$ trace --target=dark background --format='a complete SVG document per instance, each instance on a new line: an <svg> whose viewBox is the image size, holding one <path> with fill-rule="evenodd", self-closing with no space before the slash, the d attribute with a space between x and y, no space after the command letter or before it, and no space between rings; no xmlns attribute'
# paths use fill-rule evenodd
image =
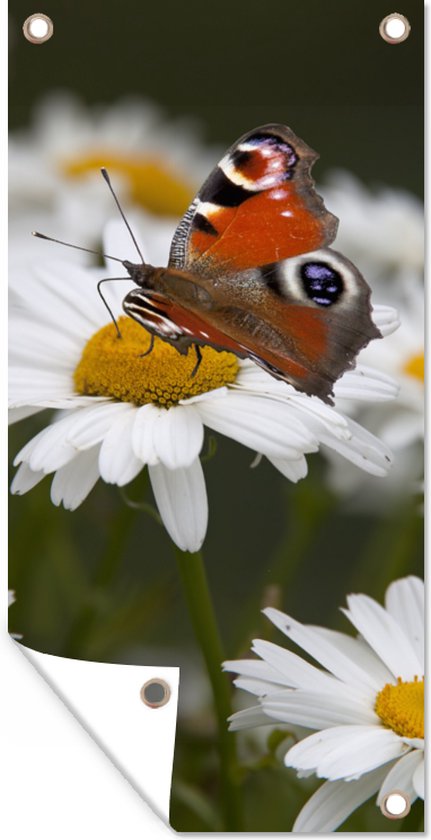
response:
<svg viewBox="0 0 431 840"><path fill-rule="evenodd" d="M379 21L394 10L391 3L380 0L219 0L153 3L125 0L121 2L46 0L42 10L53 18L56 36L42 46L30 45L20 34L23 20L34 11L34 3L13 0L10 7L13 20L10 111L11 127L26 125L35 100L48 89L65 87L79 92L88 103L113 101L127 94L145 95L164 105L170 114L190 114L202 118L206 139L228 145L250 127L268 122L285 122L322 155L314 174L319 177L325 168L346 167L364 179L404 186L419 193L422 189L423 59L423 4L417 0L403 0L399 10L409 18L412 28L409 38L400 45L388 45L378 34Z"/></svg>
<svg viewBox="0 0 431 840"><path fill-rule="evenodd" d="M27 43L20 32L24 19L35 11L35 4L16 0L11 5L10 130L28 126L34 106L45 93L64 88L78 93L86 103L110 103L133 93L158 102L170 116L187 115L200 119L203 140L227 146L247 129L266 122L285 122L321 154L313 173L318 181L332 168L346 168L368 183L379 183L423 193L423 3L407 0L398 5L413 26L409 39L394 47L381 40L377 25L394 7L380 0L232 0L143 3L133 0L118 2L45 0L42 11L54 19L55 37L41 47ZM309 456L310 477L294 487L266 463L250 472L251 452L219 437L217 455L205 465L210 505L210 522L204 557L228 659L246 655L252 638L260 636L280 641L259 614L268 584L279 586L280 606L302 621L348 629L338 609L348 591L364 591L380 600L391 579L422 570L422 525L417 499L403 496L385 516L349 513L328 490L322 456ZM50 653L106 661L182 665L182 686L189 680L193 663L201 668L167 535L150 518L126 508L117 489L100 484L77 512L72 514L51 506L47 480L24 497L11 498L11 585L18 591L11 630L23 632L25 645ZM202 719L189 719L183 699L175 763L173 814L176 826L183 830L208 830L208 825L196 816L175 792L183 781L217 801L217 771L210 709ZM291 804L286 798L286 770L270 765L249 776L244 784L249 830L283 831L289 827L305 789L299 785ZM343 827L358 831L394 831L370 804ZM11 455L47 422L43 416L20 423L12 430ZM147 492L142 476L129 493L137 499ZM401 828L415 830L418 818L415 808Z"/></svg>

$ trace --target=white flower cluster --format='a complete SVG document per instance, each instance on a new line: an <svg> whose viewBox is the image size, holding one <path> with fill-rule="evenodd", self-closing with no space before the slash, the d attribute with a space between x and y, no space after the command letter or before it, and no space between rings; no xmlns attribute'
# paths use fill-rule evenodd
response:
<svg viewBox="0 0 431 840"><path fill-rule="evenodd" d="M123 204L142 219L154 238L174 230L178 218L217 160L218 151L206 148L199 140L199 127L194 120L184 118L168 122L158 106L139 98L125 99L110 107L84 105L77 97L63 90L46 97L36 108L30 129L11 133L9 148L9 193L10 251L13 258L23 252L37 261L41 259L41 243L33 240L29 234L36 227L48 234L90 248L99 243L105 222L113 213L112 198L101 182L100 167L105 164L115 176L116 189ZM88 264L89 257L81 251L69 251L67 261ZM152 213L154 202L158 202L156 218Z"/></svg>
<svg viewBox="0 0 431 840"><path fill-rule="evenodd" d="M320 627L304 625L272 607L263 611L279 630L321 666L316 667L288 649L263 640L254 640L252 650L260 659L224 662L224 668L239 675L235 681L236 686L257 696L259 703L236 713L231 719L231 728L236 730L263 725L275 721L303 728L299 741L285 754L285 765L296 769L300 777L312 774L327 780L307 802L295 821L293 831L308 833L334 831L357 808L377 792L377 804L381 804L388 793L400 789L412 802L418 797L424 798L423 681L424 665L424 583L414 576L392 582L386 593L385 609L367 595L352 595L347 598L348 608L342 610L359 634L355 637ZM387 719L379 717L379 694L385 690L390 697L382 707Z"/></svg>
<svg viewBox="0 0 431 840"><path fill-rule="evenodd" d="M167 409L153 404L141 405L77 393L73 376L87 342L109 319L96 292L97 281L111 272L73 262L77 252L71 250L59 261L55 244L32 240L28 233L33 228L83 244L94 244L102 229L102 219L112 213L111 197L89 165L104 153L119 167L120 189L127 206L134 208L133 223L141 234L143 254L154 264L165 264L175 221L170 214L155 216L133 199L133 179L136 167L158 162L160 179L175 169L196 185L214 162L215 154L202 151L189 125L180 125L180 131L162 123L158 110L141 103L123 103L114 108L89 111L64 97L48 100L39 111L32 132L11 139L11 263L12 267L11 362L11 417L13 422L48 408L58 410L49 425L23 448L15 460L20 466L13 484L13 492L24 493L49 474L53 475L51 499L72 509L81 503L99 478L123 486L147 465L157 504L169 534L183 550L197 550L205 537L208 516L206 492L200 458L204 426L228 436L268 458L281 473L294 482L307 475L306 454L318 451L341 456L342 476L348 474L348 463L374 476L385 476L392 461L389 445L368 431L367 417L385 417L392 443L405 438L403 410L413 439L418 435L421 397L405 390L400 409L394 407L397 387L391 374L400 367L385 361L394 357L387 344L397 337L376 341L360 357L356 369L344 375L335 385L336 405L333 410L316 398L308 398L262 372L249 362L240 362L236 379L222 388L211 389ZM134 259L127 233L117 222L108 223L104 246L108 254ZM386 336L397 326L396 314L390 307L374 305L373 318ZM341 207L344 188L341 182L328 199L329 209L342 212L344 231L355 216L354 208ZM127 284L111 284L110 300L116 317L119 313ZM364 196L349 182L353 205ZM366 230L357 235L367 251ZM384 202L392 206L397 200L394 194ZM380 494L386 482L377 482ZM172 195L178 186L174 178Z"/></svg>
<svg viewBox="0 0 431 840"><path fill-rule="evenodd" d="M268 458L281 473L294 482L307 474L306 454L320 449L337 451L347 460L375 476L385 476L392 460L389 449L355 422L316 398L310 398L273 378L248 361L241 362L234 383L183 401L168 409L152 404L140 406L107 398L77 394L72 378L85 346L93 334L106 324L106 311L95 293L96 282L109 270L81 267L62 261L50 261L12 279L11 346L10 359L11 419L15 421L48 408L60 410L49 424L18 453L14 462L20 465L12 486L13 493L25 493L49 474L53 474L51 500L73 510L83 501L99 478L121 486L129 482L147 465L156 502L170 536L182 550L196 551L202 544L207 529L208 511L205 483L199 456L202 447L204 426L226 435ZM338 398L380 401L392 400L397 390L392 380L375 370L358 367L338 380L335 391ZM122 253L125 246L121 222L109 225L106 247L109 252ZM116 317L120 315L124 284L112 284L110 304ZM376 311L376 322L383 328L392 314L383 308ZM151 246L144 240L141 247L151 260Z"/></svg>
<svg viewBox="0 0 431 840"><path fill-rule="evenodd" d="M335 246L348 255L363 273L373 290L373 301L385 301L396 307L400 322L399 328L383 342L371 342L358 358L361 364L376 366L397 381L400 387L398 398L394 403L376 412L372 405L356 407L345 404L344 408L382 439L395 453L394 467L384 486L378 489L357 472L347 468L334 458L330 478L333 488L348 496L354 493L356 505L373 509L386 504L401 494L421 492L423 472L424 401L424 218L423 205L415 196L401 190L385 188L368 189L349 173L340 171L333 174L322 191L327 204L340 220Z"/></svg>

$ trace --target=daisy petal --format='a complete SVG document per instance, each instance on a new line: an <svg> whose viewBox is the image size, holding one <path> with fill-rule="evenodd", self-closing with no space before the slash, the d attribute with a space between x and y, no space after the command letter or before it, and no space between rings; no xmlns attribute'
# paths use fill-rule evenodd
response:
<svg viewBox="0 0 431 840"><path fill-rule="evenodd" d="M262 700L262 709L271 717L283 722L297 724L313 729L324 729L328 727L351 724L359 724L369 725L379 723L378 718L371 708L359 700L355 702L350 699L347 703L345 696L337 694L323 696L317 692L299 690L293 691L285 691L272 694Z"/></svg>
<svg viewBox="0 0 431 840"><path fill-rule="evenodd" d="M179 405L191 405L200 402L208 400L208 392L204 392L194 396L179 400ZM217 399L221 399L225 398L229 394L229 390L227 386L222 386L218 388L211 391L211 400Z"/></svg>
<svg viewBox="0 0 431 840"><path fill-rule="evenodd" d="M392 307L384 305L374 305L372 313L373 320L383 336L389 335L397 330L400 325L400 321L398 313L396 309Z"/></svg>
<svg viewBox="0 0 431 840"><path fill-rule="evenodd" d="M120 219L112 218L105 224L103 232L103 247L108 254L121 254L121 259L136 262L137 251L135 246L126 227ZM132 230L136 230L135 236L141 253L145 255L146 260L148 260L148 254L146 254L138 225L134 225L132 214L128 214L130 223ZM118 266L109 263L106 270L114 277L118 275Z"/></svg>
<svg viewBox="0 0 431 840"><path fill-rule="evenodd" d="M42 470L36 471L31 470L27 463L22 463L17 471L11 484L11 493L19 495L23 495L39 483L45 476L45 474Z"/></svg>
<svg viewBox="0 0 431 840"><path fill-rule="evenodd" d="M76 509L88 495L96 483L99 477L98 461L99 447L78 453L71 461L56 472L51 485L51 501L58 506L63 503L64 508L72 511Z"/></svg>
<svg viewBox="0 0 431 840"><path fill-rule="evenodd" d="M182 551L195 552L200 549L206 534L208 518L208 504L204 476L199 457L189 467L170 470L161 464L149 465L149 474L156 502L165 527L172 539Z"/></svg>
<svg viewBox="0 0 431 840"><path fill-rule="evenodd" d="M386 475L392 463L393 459L391 452L387 446L380 440L368 432L358 424L349 419L348 423L351 434L349 441L338 440L331 436L323 434L320 437L321 442L364 470L370 474L382 477Z"/></svg>
<svg viewBox="0 0 431 840"><path fill-rule="evenodd" d="M170 469L176 469L182 467L188 467L198 456L202 447L204 435L204 428L197 409L192 405L173 406L167 410L162 410L153 431L154 446L160 462Z"/></svg>
<svg viewBox="0 0 431 840"><path fill-rule="evenodd" d="M424 738L418 738L420 737L413 738L405 737L404 735L403 739L406 744L413 748L417 749L424 750L425 744Z"/></svg>
<svg viewBox="0 0 431 840"><path fill-rule="evenodd" d="M342 681L354 686L368 694L370 688L375 689L375 682L372 676L370 675L347 655L340 650L340 646L322 634L315 628L301 624L285 614L273 608L266 608L263 612L281 631L306 651L332 673Z"/></svg>
<svg viewBox="0 0 431 840"><path fill-rule="evenodd" d="M302 398L306 395L298 395L289 406L289 410L292 415L303 422L315 436L319 443L324 442L325 438L333 439L345 442L351 441L352 436L351 431L348 424L348 420L329 406L325 406L320 400L310 397L306 397L308 403ZM321 406L324 406L324 411L321 410Z"/></svg>
<svg viewBox="0 0 431 840"><path fill-rule="evenodd" d="M422 664L419 660L414 649L396 620L379 604L373 599L365 595L350 595L347 599L349 610L342 610L358 631L389 669L395 678L400 676L405 680L413 680L415 676L421 676L423 672Z"/></svg>
<svg viewBox="0 0 431 840"><path fill-rule="evenodd" d="M293 832L313 834L317 833L326 834L334 831L346 820L349 815L365 802L376 792L387 768L379 768L363 775L359 780L352 782L341 781L325 782L311 797L306 803L298 815L292 829Z"/></svg>
<svg viewBox="0 0 431 840"><path fill-rule="evenodd" d="M269 460L278 471L287 478L294 483L296 483L307 476L308 469L306 458L303 456L297 459L288 459L276 458L267 456Z"/></svg>
<svg viewBox="0 0 431 840"><path fill-rule="evenodd" d="M305 452L316 451L318 447L314 434L298 421L286 405L259 397L242 394L231 390L225 400L215 400L209 399L195 404L204 423L210 428L233 439L254 450L274 457L298 459Z"/></svg>
<svg viewBox="0 0 431 840"><path fill-rule="evenodd" d="M13 284L14 292L25 303L25 314L30 317L34 314L36 321L45 323L56 329L61 325L61 329L72 339L76 337L87 339L100 326L106 323L106 312L101 304L96 291L96 285L101 273L99 269L94 271L73 264L66 260L55 259L51 257L50 261L29 267L26 273L20 267L19 278ZM89 295L88 291L92 273L94 278L94 295Z"/></svg>
<svg viewBox="0 0 431 840"><path fill-rule="evenodd" d="M102 403L98 403L82 409L74 414L75 420L68 434L67 439L75 448L82 451L93 447L101 442L119 417L132 411L132 407L128 403L109 401Z"/></svg>
<svg viewBox="0 0 431 840"><path fill-rule="evenodd" d="M425 799L425 793L424 786L425 788L424 771L424 760L418 766L414 772L413 779L413 786L416 793L420 798Z"/></svg>
<svg viewBox="0 0 431 840"><path fill-rule="evenodd" d="M368 673L373 679L373 684L376 690L380 690L381 686L392 680L392 675L389 669L385 666L381 660L363 639L359 637L352 637L340 632L327 628L314 626L314 628L323 637L325 637L343 653L349 657Z"/></svg>
<svg viewBox="0 0 431 840"><path fill-rule="evenodd" d="M424 657L424 582L413 575L391 583L386 592L385 601L385 607L402 629L412 645L415 649L423 669Z"/></svg>
<svg viewBox="0 0 431 840"><path fill-rule="evenodd" d="M285 756L285 766L308 770L314 769L317 776L335 780L343 778L354 779L393 759L402 755L408 748L394 731L377 726L353 725L351 726L335 726L317 732L292 747Z"/></svg>
<svg viewBox="0 0 431 840"><path fill-rule="evenodd" d="M380 805L385 795L395 790L399 790L406 794L410 801L414 801L417 797L417 793L413 781L415 772L421 767L423 771L424 758L423 751L419 750L414 750L409 752L397 761L386 776L380 789L377 800L377 804Z"/></svg>
<svg viewBox="0 0 431 840"><path fill-rule="evenodd" d="M135 456L140 459L143 464L154 465L158 463L158 456L156 452L154 441L155 429L164 409L159 408L152 404L148 404L138 408L135 413L135 420L132 431L132 446Z"/></svg>
<svg viewBox="0 0 431 840"><path fill-rule="evenodd" d="M271 725L272 721L266 716L262 710L261 706L253 706L235 713L229 717L229 731L238 731L252 727L267 725Z"/></svg>
<svg viewBox="0 0 431 840"><path fill-rule="evenodd" d="M39 399L55 397L74 394L73 385L70 374L63 372L37 368L37 370L20 365L11 366L10 376L9 397L10 404L18 403L25 404L31 404Z"/></svg>
<svg viewBox="0 0 431 840"><path fill-rule="evenodd" d="M11 337L9 359L12 365L20 365L38 370L42 368L58 371L65 371L69 376L79 361L82 351L82 341L68 336L61 328L61 324L55 327L44 325L42 330L39 321L33 320L21 313L17 314L12 313L14 329Z"/></svg>
<svg viewBox="0 0 431 840"><path fill-rule="evenodd" d="M111 426L104 438L100 449L99 460L99 468L101 477L105 482L122 486L133 480L143 467L143 462L134 455L131 441L133 428L135 420L135 411L131 406L128 412L122 414Z"/></svg>
<svg viewBox="0 0 431 840"><path fill-rule="evenodd" d="M43 410L44 407L23 405L24 406L10 408L8 412L8 421L9 425L11 425L35 414Z"/></svg>
<svg viewBox="0 0 431 840"><path fill-rule="evenodd" d="M246 677L257 678L257 680L271 684L273 689L283 685L287 687L292 685L291 681L284 675L265 661L249 659L250 660L237 660L225 661L222 666L223 670L227 672L233 672Z"/></svg>
<svg viewBox="0 0 431 840"><path fill-rule="evenodd" d="M249 692L260 698L270 694L274 689L274 683L250 677L238 677L233 681L235 686L239 689Z"/></svg>
<svg viewBox="0 0 431 840"><path fill-rule="evenodd" d="M274 669L278 672L278 682L290 687L314 690L321 692L334 692L336 684L331 674L326 673L312 665L293 652L271 642L263 640L254 640L252 650ZM268 611L264 611L269 618Z"/></svg>
<svg viewBox="0 0 431 840"><path fill-rule="evenodd" d="M30 468L36 472L41 471L48 473L60 468L74 457L76 450L67 440L69 430L76 420L75 414L69 414L41 431L22 448L14 460L14 466L22 462L27 462Z"/></svg>
<svg viewBox="0 0 431 840"><path fill-rule="evenodd" d="M261 399L264 394L272 401L276 400L288 405L291 416L296 418L301 424L305 424L319 440L322 425L333 436L345 440L349 440L351 436L346 418L316 397L306 395L299 392L292 387L283 382L276 380L255 365L244 361L241 366L235 385L231 386L244 394L258 395Z"/></svg>
<svg viewBox="0 0 431 840"><path fill-rule="evenodd" d="M334 389L334 394L336 398L371 401L376 402L391 400L395 398L399 391L399 386L391 377L384 375L380 372L373 369L358 365L353 371L349 371L342 376L335 384Z"/></svg>

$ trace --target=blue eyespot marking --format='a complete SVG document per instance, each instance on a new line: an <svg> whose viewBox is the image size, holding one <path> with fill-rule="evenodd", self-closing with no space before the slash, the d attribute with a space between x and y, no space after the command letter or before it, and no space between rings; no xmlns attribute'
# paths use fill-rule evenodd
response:
<svg viewBox="0 0 431 840"><path fill-rule="evenodd" d="M344 285L342 277L339 273L324 262L309 262L303 264L300 269L300 273L303 287L308 297L317 304L323 306L329 306L336 302L344 290Z"/></svg>

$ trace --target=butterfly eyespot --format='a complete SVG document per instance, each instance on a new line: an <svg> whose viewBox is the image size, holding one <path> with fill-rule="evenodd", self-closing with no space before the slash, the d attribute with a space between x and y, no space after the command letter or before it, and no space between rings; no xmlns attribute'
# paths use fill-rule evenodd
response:
<svg viewBox="0 0 431 840"><path fill-rule="evenodd" d="M303 287L306 294L313 302L321 306L330 306L337 301L344 290L344 282L339 272L334 269L324 262L308 262L302 264L300 268L300 274Z"/></svg>
<svg viewBox="0 0 431 840"><path fill-rule="evenodd" d="M253 156L253 152L239 149L236 149L231 156L231 162L236 168L241 169L247 166Z"/></svg>

